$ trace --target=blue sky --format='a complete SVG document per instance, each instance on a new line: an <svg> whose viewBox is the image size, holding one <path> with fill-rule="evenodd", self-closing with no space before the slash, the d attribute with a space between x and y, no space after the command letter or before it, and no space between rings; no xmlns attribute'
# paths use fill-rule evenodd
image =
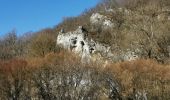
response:
<svg viewBox="0 0 170 100"><path fill-rule="evenodd" d="M15 29L18 35L20 35L26 32L32 31L34 32L44 28L52 27L62 21L63 17L76 16L77 16L86 9L93 7L101 0L0 0L0 36L1 36L14 29Z"/></svg>

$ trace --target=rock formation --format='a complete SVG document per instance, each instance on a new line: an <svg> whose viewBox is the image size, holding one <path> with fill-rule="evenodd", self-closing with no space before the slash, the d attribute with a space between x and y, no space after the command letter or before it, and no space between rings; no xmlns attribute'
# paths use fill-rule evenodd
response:
<svg viewBox="0 0 170 100"><path fill-rule="evenodd" d="M93 24L102 25L104 29L105 28L109 28L114 27L114 23L111 22L111 20L108 20L110 19L106 16L102 15L98 13L96 13L92 14L92 16L90 18L90 22Z"/></svg>
<svg viewBox="0 0 170 100"><path fill-rule="evenodd" d="M110 47L103 44L98 43L93 40L94 39L90 39L86 36L88 36L88 32L85 30L84 30L82 26L80 26L74 31L70 32L66 32L66 34L62 29L61 32L59 32L57 39L57 45L59 45L66 49L67 49L79 55L80 56L81 56L83 62L89 62L92 54L97 51L106 56L108 56L109 50L110 52Z"/></svg>
<svg viewBox="0 0 170 100"><path fill-rule="evenodd" d="M93 40L88 38L88 31L81 26L79 26L75 31L65 32L64 32L63 28L59 33L57 39L57 45L59 45L66 49L67 49L77 54L81 57L82 62L99 61L94 59L101 59L99 58L92 57L96 54L102 56L98 56L96 57L100 57L107 58L108 60L115 61L128 61L135 60L139 58L139 55L132 51L131 50L123 51L119 54L113 54L110 49L111 47L105 44L102 44ZM114 27L114 23L106 16L102 15L98 13L95 13L91 15L90 20L91 24L96 25L102 25L102 28L110 28ZM131 12L125 9L119 9L120 11L124 11L128 14ZM101 54L98 54L99 53Z"/></svg>

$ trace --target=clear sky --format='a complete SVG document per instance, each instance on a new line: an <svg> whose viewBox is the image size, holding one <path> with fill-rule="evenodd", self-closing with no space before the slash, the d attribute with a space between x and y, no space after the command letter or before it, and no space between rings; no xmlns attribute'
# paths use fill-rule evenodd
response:
<svg viewBox="0 0 170 100"><path fill-rule="evenodd" d="M20 35L26 32L32 31L34 32L44 28L52 27L62 21L63 17L76 16L77 16L86 9L93 7L101 0L0 0L0 36L1 36L14 29L15 29L18 35Z"/></svg>

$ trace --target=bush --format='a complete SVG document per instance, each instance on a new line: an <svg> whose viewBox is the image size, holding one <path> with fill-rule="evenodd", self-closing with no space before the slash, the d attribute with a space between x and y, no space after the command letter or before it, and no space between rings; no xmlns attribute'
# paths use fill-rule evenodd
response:
<svg viewBox="0 0 170 100"><path fill-rule="evenodd" d="M34 56L39 56L44 57L47 53L52 52L54 52L56 48L55 49L56 43L56 39L53 33L54 33L54 31L49 29L45 29L47 30L44 30L38 33L32 37L31 42L29 46L30 48L29 47L30 51L30 54Z"/></svg>
<svg viewBox="0 0 170 100"><path fill-rule="evenodd" d="M154 61L149 59L147 60L141 60L124 62L111 65L110 66L109 68L115 73L118 80L120 81L124 88L124 95L128 96L129 94L133 94L134 90L142 93L143 91L147 92L148 99L152 99L156 98L159 100L167 100L170 98L168 93L170 92L170 71L170 66L165 65L161 65Z"/></svg>

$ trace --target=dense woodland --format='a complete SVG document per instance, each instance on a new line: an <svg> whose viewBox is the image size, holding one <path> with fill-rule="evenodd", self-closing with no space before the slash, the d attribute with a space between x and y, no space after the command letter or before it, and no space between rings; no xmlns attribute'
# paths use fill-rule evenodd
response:
<svg viewBox="0 0 170 100"><path fill-rule="evenodd" d="M83 12L80 16L74 17L64 18L62 22L54 27L41 30L41 31L33 33L27 33L22 36L18 37L15 30L8 33L0 39L0 100L146 100L146 96L148 100L170 100L170 22L170 0L125 0L122 4L118 3L114 0L102 0L98 5ZM82 64L79 57L66 50L56 45L56 39L59 31L63 28L66 32L75 30L78 26L83 26L89 33L88 37L92 38L96 41L110 45L113 53L118 55L127 50L135 51L136 49L140 49L140 59L129 61L117 61L109 63L105 68L101 65L94 62L87 64ZM100 24L96 25L91 24L89 19L92 14L97 12L109 17L115 25L115 27L108 29L103 29ZM107 12L107 9L113 9L113 12Z"/></svg>

